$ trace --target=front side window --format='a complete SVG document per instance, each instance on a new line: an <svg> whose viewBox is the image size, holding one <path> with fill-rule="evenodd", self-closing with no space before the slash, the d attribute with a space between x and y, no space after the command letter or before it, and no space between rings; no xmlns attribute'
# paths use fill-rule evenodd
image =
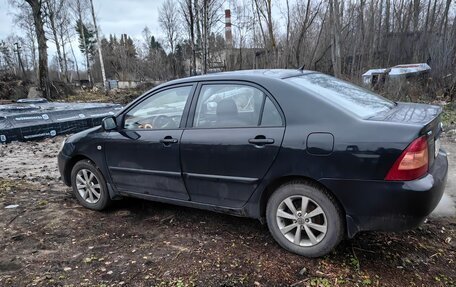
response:
<svg viewBox="0 0 456 287"><path fill-rule="evenodd" d="M198 100L193 125L194 127L205 128L218 128L241 127L251 127L258 126L262 107L265 95L261 90L250 86L232 84L226 85L217 85L203 85Z"/></svg>
<svg viewBox="0 0 456 287"><path fill-rule="evenodd" d="M127 129L175 129L179 128L184 110L186 104L192 88L190 85L185 87L171 88L153 95L139 104L127 113L125 117L124 128Z"/></svg>

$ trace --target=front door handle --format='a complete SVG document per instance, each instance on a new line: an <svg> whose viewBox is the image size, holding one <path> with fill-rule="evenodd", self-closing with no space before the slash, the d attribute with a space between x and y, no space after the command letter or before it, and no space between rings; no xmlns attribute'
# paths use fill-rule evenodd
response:
<svg viewBox="0 0 456 287"><path fill-rule="evenodd" d="M270 138L266 138L265 136L259 135L252 139L249 139L248 142L257 146L261 146L270 144L274 144L274 139Z"/></svg>
<svg viewBox="0 0 456 287"><path fill-rule="evenodd" d="M164 144L164 145L168 145L178 143L178 140L174 138L173 138L170 136L166 136L166 137L160 140L160 142Z"/></svg>

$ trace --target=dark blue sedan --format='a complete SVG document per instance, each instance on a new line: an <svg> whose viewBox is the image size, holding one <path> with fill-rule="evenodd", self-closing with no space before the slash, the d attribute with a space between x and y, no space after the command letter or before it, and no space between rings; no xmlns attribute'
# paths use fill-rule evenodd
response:
<svg viewBox="0 0 456 287"><path fill-rule="evenodd" d="M84 207L101 211L113 200L128 196L256 218L267 222L271 234L280 245L291 252L311 257L326 255L345 237L353 237L358 231L369 230L397 231L417 227L435 208L442 196L446 180L448 164L445 152L440 149L439 137L442 131L440 107L430 105L392 102L376 94L344 81L317 72L296 70L257 70L221 73L175 80L152 89L130 104L120 114L103 119L103 125L71 136L65 141L59 154L59 167L64 182L73 188L74 194Z"/></svg>

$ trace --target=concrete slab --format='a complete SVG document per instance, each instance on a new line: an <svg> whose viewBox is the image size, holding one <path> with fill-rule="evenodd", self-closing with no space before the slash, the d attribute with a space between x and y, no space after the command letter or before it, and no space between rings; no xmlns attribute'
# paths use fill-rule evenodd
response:
<svg viewBox="0 0 456 287"><path fill-rule="evenodd" d="M448 179L447 184L444 195L442 199L437 207L431 215L433 217L456 217L456 142L454 138L450 139L445 139L442 143L442 148L447 151L449 163Z"/></svg>

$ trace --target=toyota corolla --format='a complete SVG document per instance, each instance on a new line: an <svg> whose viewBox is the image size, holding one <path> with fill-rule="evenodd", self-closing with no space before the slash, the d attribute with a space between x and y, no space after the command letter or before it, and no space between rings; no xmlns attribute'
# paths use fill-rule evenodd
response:
<svg viewBox="0 0 456 287"><path fill-rule="evenodd" d="M431 213L441 199L446 181L448 165L446 153L440 149L441 108L433 105L393 102L360 87L321 73L297 70L256 70L222 73L180 79L163 84L145 93L117 115L105 118L101 126L70 136L63 144L58 159L63 182L72 188L76 197L83 206L95 210L103 210L114 200L124 197L133 197L255 218L266 222L274 239L285 249L304 256L315 257L327 254L345 237L352 238L357 232L374 230L397 231L416 227Z"/></svg>

